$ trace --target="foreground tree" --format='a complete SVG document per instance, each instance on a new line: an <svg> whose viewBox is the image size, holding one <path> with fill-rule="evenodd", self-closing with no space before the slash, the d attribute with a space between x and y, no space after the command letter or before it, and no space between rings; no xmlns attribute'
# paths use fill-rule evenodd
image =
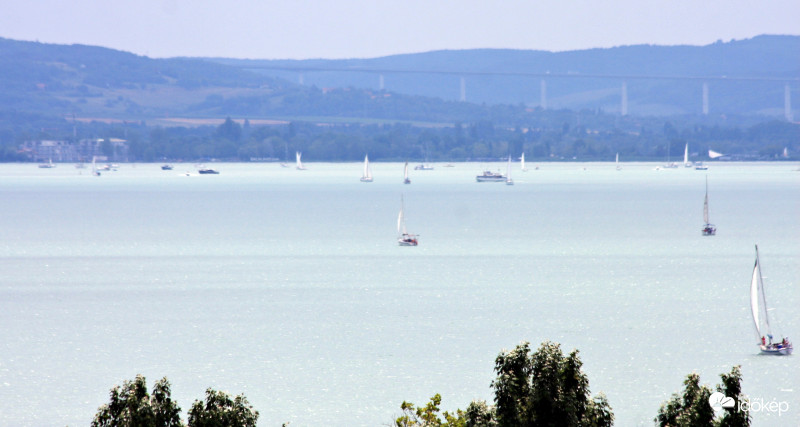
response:
<svg viewBox="0 0 800 427"><path fill-rule="evenodd" d="M576 349L565 357L557 343L544 342L535 353L531 354L529 343L524 342L511 351L503 351L497 357L495 363L496 378L491 384L495 391L495 407L490 406L484 401L473 401L465 411L458 410L454 415L444 413L446 419L442 420L438 417L441 395L435 395L425 407L416 408L409 401L402 404L403 415L395 420L394 427L424 426L505 427L544 426L573 427L608 427L613 425L614 415L605 395L601 393L590 400L588 377L581 370L582 365Z"/></svg>
<svg viewBox="0 0 800 427"><path fill-rule="evenodd" d="M547 341L543 343L535 353L530 354L529 343L524 342L509 352L501 352L496 359L495 366L497 377L491 384L495 391L496 417L498 426L612 426L614 418L612 410L605 396L601 394L590 400L588 377L581 370L582 365L576 349L566 356L562 352L559 344Z"/></svg>
<svg viewBox="0 0 800 427"><path fill-rule="evenodd" d="M736 404L729 408L720 408L718 417L710 401L713 392L709 386L699 384L699 374L693 373L688 375L684 383L684 390L682 394L673 394L671 399L661 405L657 416L654 420L659 427L704 427L708 426L725 427L748 427L750 423L750 417L748 412L741 410L740 406ZM716 390L725 396L733 398L735 402L742 402L746 397L741 390L741 371L739 366L734 366L729 374L721 374L722 384L717 386Z"/></svg>
<svg viewBox="0 0 800 427"><path fill-rule="evenodd" d="M467 426L463 411L457 410L455 414L451 414L447 411L443 412L444 420L439 417L440 405L442 400L441 395L437 393L430 400L430 402L423 407L416 407L413 403L404 401L401 405L402 415L395 420L394 427L465 427Z"/></svg>
<svg viewBox="0 0 800 427"><path fill-rule="evenodd" d="M110 393L110 402L101 406L91 423L92 427L130 427L137 426L170 427L182 426L180 418L180 407L172 400L169 381L164 377L155 384L151 395L147 392L145 376L137 375L133 381L124 381L122 386L115 386Z"/></svg>
<svg viewBox="0 0 800 427"><path fill-rule="evenodd" d="M205 402L196 400L188 414L188 425L191 427L255 427L259 416L258 411L254 411L244 395L239 395L232 399L227 393L216 391L210 388L206 392Z"/></svg>

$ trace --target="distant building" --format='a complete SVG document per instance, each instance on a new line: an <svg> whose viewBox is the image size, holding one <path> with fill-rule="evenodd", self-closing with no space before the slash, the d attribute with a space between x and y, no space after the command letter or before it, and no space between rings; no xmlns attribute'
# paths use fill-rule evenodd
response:
<svg viewBox="0 0 800 427"><path fill-rule="evenodd" d="M94 156L105 161L128 161L128 142L122 139L114 138L98 138L96 139L82 139L77 141L57 140L31 140L24 142L20 148L21 152L26 153L33 162L47 162L51 160L55 162L89 162Z"/></svg>

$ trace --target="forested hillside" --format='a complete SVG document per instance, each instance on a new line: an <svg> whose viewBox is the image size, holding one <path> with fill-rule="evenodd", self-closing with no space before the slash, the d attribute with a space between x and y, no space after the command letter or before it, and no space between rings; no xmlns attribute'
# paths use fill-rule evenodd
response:
<svg viewBox="0 0 800 427"><path fill-rule="evenodd" d="M709 149L746 159L792 159L800 149L800 131L783 110L786 86L793 95L800 73L795 53L800 37L763 36L748 40L697 47L636 46L561 53L499 50L447 51L349 61L301 61L303 67L357 69L363 72L304 72L304 84L265 74L265 66L298 66L296 61L207 60L186 58L154 59L105 48L77 45L56 45L0 39L0 161L37 161L37 153L20 147L46 140L71 144L81 140L117 138L130 146L123 160L142 161L209 159L242 160L284 157L297 149L309 160L358 160L368 151L372 160L458 160L495 158L527 152L528 158L544 160L610 160L618 151L625 159L661 160L678 155L688 142L696 160L704 160ZM603 77L584 78L586 74L687 73L695 71L732 79L709 80L710 107L707 115L677 106L689 98L699 105L701 96L671 87L671 80L632 79L627 85L629 114L621 113L619 82ZM522 70L552 74L554 78L535 77L534 89L545 79L550 103L545 107L521 98L513 102L502 102L503 93L517 92ZM448 70L465 70L466 102L442 94L460 83ZM429 76L416 72L394 76L376 69L437 70L446 72ZM642 114L642 106L659 104L675 114ZM477 103L471 97L482 90L494 101ZM376 83L383 74L387 88L362 88ZM319 76L333 79L335 84L314 84ZM481 88L472 80L481 77L492 81ZM570 101L574 108L559 107L558 99ZM396 83L401 77L410 81L407 89ZM718 107L716 103L727 95L731 101ZM751 82L746 77L772 78ZM727 93L721 89L728 82L732 88ZM764 86L743 88L744 83ZM596 84L615 86L597 89Z"/></svg>

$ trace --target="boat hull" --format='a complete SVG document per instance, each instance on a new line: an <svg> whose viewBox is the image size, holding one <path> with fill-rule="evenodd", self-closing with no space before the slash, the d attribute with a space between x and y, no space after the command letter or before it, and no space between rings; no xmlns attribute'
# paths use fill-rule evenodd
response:
<svg viewBox="0 0 800 427"><path fill-rule="evenodd" d="M769 347L762 345L760 345L761 354L772 355L791 355L793 351L793 346L787 346L779 348L775 347Z"/></svg>
<svg viewBox="0 0 800 427"><path fill-rule="evenodd" d="M506 178L503 176L486 176L478 175L480 176L476 176L476 181L479 182L505 182Z"/></svg>
<svg viewBox="0 0 800 427"><path fill-rule="evenodd" d="M410 241L402 240L398 240L398 245L401 246L417 246L418 244L419 243L415 240Z"/></svg>

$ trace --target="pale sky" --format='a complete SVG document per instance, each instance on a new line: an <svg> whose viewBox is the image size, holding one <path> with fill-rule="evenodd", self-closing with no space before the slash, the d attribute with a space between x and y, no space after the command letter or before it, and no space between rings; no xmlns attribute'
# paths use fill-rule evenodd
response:
<svg viewBox="0 0 800 427"><path fill-rule="evenodd" d="M153 57L197 56L263 59L364 58L447 49L502 48L559 51L640 44L673 45L677 44L704 45L720 40L743 39L762 34L800 35L800 0L507 0L491 1L469 0L138 0L1 0L0 5L0 37L49 43L97 45Z"/></svg>

